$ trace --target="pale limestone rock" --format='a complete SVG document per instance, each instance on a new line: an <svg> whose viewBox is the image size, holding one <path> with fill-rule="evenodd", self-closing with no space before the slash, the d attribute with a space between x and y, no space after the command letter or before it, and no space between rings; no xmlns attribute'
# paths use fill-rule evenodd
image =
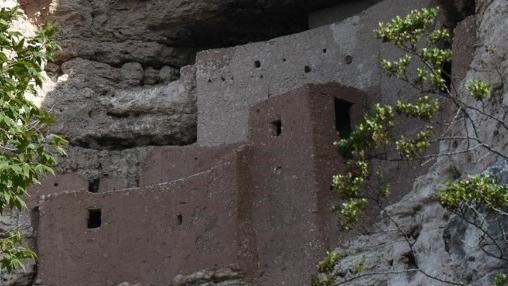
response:
<svg viewBox="0 0 508 286"><path fill-rule="evenodd" d="M405 272L416 263L428 274L440 279L462 283L466 285L490 285L495 274L508 268L507 263L487 255L478 248L479 231L456 216L448 214L435 200L435 191L443 187L448 180L454 180L458 176L464 178L471 174L487 172L493 175L500 183L508 183L508 161L496 159L496 156L483 150L479 149L466 155L460 155L439 159L426 175L419 178L415 183L412 191L399 202L389 207L387 211L414 243L413 247L416 251L416 257L408 257L409 247L404 236L397 230L397 226L386 218L376 226L376 230L371 234L358 237L337 250L347 255L336 267L337 282L354 276L351 272L358 261L365 260L365 266L362 273L379 273L354 280L346 285L388 285L392 286L415 285L446 285L441 282L431 279L419 272ZM462 84L471 79L484 79L492 82L494 87L493 97L498 97L488 106L489 112L506 122L508 88L502 84L502 78L508 78L507 70L503 67L508 56L508 35L505 31L508 26L508 7L505 0L478 1L477 21L479 42L471 68ZM502 154L508 154L508 131L501 127L494 121L484 119L476 113L473 118L479 125L479 136L494 147ZM441 144L440 148L443 153L462 149L464 145ZM484 46L496 47L494 55L488 53ZM456 128L455 133L458 137L463 136L464 128ZM472 99L465 96L461 99L475 105ZM505 216L501 221L508 228L508 221ZM387 274L390 272L402 272L398 274ZM508 245L501 245L502 248L508 249ZM466 95L463 87L461 87L462 94Z"/></svg>
<svg viewBox="0 0 508 286"><path fill-rule="evenodd" d="M223 268L216 270L201 270L188 275L177 275L173 280L171 286L249 286L250 284L244 279L244 275L240 272L231 268Z"/></svg>
<svg viewBox="0 0 508 286"><path fill-rule="evenodd" d="M161 81L166 83L169 82L176 80L179 78L179 70L169 66L163 66L160 71L159 73L159 77Z"/></svg>

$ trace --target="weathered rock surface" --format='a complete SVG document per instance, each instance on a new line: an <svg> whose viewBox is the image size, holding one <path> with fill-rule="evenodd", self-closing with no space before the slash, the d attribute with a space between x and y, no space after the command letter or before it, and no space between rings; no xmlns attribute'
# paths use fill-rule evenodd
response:
<svg viewBox="0 0 508 286"><path fill-rule="evenodd" d="M89 185L89 191L95 192L99 192L138 187L139 183L139 162L142 161L146 153L145 148L131 148L124 150L96 150L88 148L76 147L70 147L67 151L68 155L60 159L59 164L58 173L66 174L71 173L76 174L87 181Z"/></svg>
<svg viewBox="0 0 508 286"><path fill-rule="evenodd" d="M191 67L189 72L182 72L184 78L169 83L142 85L144 74L143 67L138 63L126 63L120 68L116 68L104 63L77 58L66 62L62 65L63 75L59 76L52 90L48 90L42 104L51 109L58 119L58 124L52 127L53 132L63 135L73 145L97 149L119 149L137 146L156 145L185 145L195 142L196 117L195 98L193 93L194 85L194 76Z"/></svg>
<svg viewBox="0 0 508 286"><path fill-rule="evenodd" d="M43 105L53 110L60 122L52 131L62 134L74 145L98 149L116 149L149 145L186 145L194 142L196 135L196 117L193 72L179 71L179 68L193 62L196 51L204 48L236 44L304 30L307 26L307 13L311 10L335 2L328 0L313 1L289 0L275 2L254 0L244 1L188 1L184 0L160 1L89 1L85 0L41 1L19 0L21 6L32 22L37 23L47 20L54 20L60 28L57 38L62 48L53 63L49 64L46 69L53 81L46 84L46 96L42 101ZM129 102L128 107L117 108L121 103ZM187 78L176 83L181 75Z"/></svg>
<svg viewBox="0 0 508 286"><path fill-rule="evenodd" d="M251 286L244 278L244 274L240 271L231 267L229 268L223 268L215 270L203 270L199 271L186 275L178 275L171 281L169 283L170 286ZM135 283L123 282L115 286L143 286L141 283Z"/></svg>
<svg viewBox="0 0 508 286"><path fill-rule="evenodd" d="M132 61L137 58L144 64L162 63L181 66L192 61L192 52L197 48L222 46L241 43L249 41L266 39L303 30L307 27L307 14L310 10L339 2L331 0L319 0L315 1L295 0L274 1L258 0L239 1L235 0L192 1L184 0L158 1L73 0L53 1L49 0L37 1L21 0L21 5L30 17L39 22L48 18L55 19L62 27L61 37L65 56L61 57L62 61L71 57L79 56L114 64L123 63L128 57Z"/></svg>
<svg viewBox="0 0 508 286"><path fill-rule="evenodd" d="M439 0L437 1L444 12L446 20L445 19L445 24L451 28L462 19L463 19L468 15L474 14L475 10L475 0Z"/></svg>
<svg viewBox="0 0 508 286"><path fill-rule="evenodd" d="M309 83L340 82L368 93L371 101L387 103L398 99L397 91L404 90L406 96L411 96L412 89L400 82L387 82L381 70L377 68L382 58L393 58L398 56L395 49L380 42L372 32L380 22L408 12L412 9L432 4L426 0L395 0L380 2L357 15L352 15L343 21L289 36L277 38L266 42L251 43L240 46L199 52L196 58L196 69L198 116L197 130L198 134L198 144L210 146L245 141L247 134L248 110L257 103L286 92Z"/></svg>
<svg viewBox="0 0 508 286"><path fill-rule="evenodd" d="M491 285L493 277L497 272L506 272L508 268L506 262L488 255L478 247L481 235L480 231L462 219L445 211L436 201L435 191L441 188L449 181L484 172L489 173L501 183L508 183L508 161L498 159L496 155L479 148L466 154L440 158L427 174L416 181L411 192L400 201L387 209L384 220L375 226L375 230L369 234L361 236L340 247L336 250L346 256L334 268L338 284L357 285L447 285L443 281L453 282L457 285ZM493 82L493 97L487 107L488 112L505 122L508 105L508 89L506 85L508 70L505 65L508 54L508 39L505 31L508 26L508 6L504 0L477 1L477 21L479 42L476 46L475 56L472 65L463 82L477 77ZM508 131L493 120L488 120L476 113L473 118L479 125L478 131L480 137L502 154L508 154ZM453 152L464 149L466 143L441 144L441 152ZM453 134L458 137L465 136L465 129L458 127ZM353 272L359 262L363 262L363 270L358 275ZM498 218L501 225L508 226L507 216ZM408 242L412 243L415 255L411 254ZM485 47L495 47L494 54ZM508 249L501 239L501 249ZM463 100L476 104L470 99L464 96ZM414 271L415 266L419 267L424 272ZM488 229L497 226L493 222Z"/></svg>
<svg viewBox="0 0 508 286"><path fill-rule="evenodd" d="M27 213L21 213L17 211L5 211L0 216L0 239L9 232L16 231L20 231L26 239L26 246L34 248L34 233L32 228L33 220L36 218ZM31 285L33 279L35 275L36 266L33 261L29 261L24 267L17 270L12 273L0 273L0 285L4 286L19 285Z"/></svg>
<svg viewBox="0 0 508 286"><path fill-rule="evenodd" d="M231 268L225 268L212 271L213 270L204 270L193 273L189 275L177 275L173 280L171 286L249 286L250 284L244 279L244 275L238 270Z"/></svg>

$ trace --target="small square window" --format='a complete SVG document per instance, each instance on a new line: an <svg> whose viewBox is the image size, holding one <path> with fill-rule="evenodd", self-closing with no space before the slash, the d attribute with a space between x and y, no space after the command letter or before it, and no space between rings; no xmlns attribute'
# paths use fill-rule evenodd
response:
<svg viewBox="0 0 508 286"><path fill-rule="evenodd" d="M99 178L95 178L95 179L90 180L88 186L88 191L92 193L98 193L99 191L100 180Z"/></svg>
<svg viewBox="0 0 508 286"><path fill-rule="evenodd" d="M282 132L282 123L280 119L279 119L270 123L270 131L273 136L280 136Z"/></svg>
<svg viewBox="0 0 508 286"><path fill-rule="evenodd" d="M89 229L99 228L101 226L102 222L101 209L89 209L88 212L88 219L87 224Z"/></svg>

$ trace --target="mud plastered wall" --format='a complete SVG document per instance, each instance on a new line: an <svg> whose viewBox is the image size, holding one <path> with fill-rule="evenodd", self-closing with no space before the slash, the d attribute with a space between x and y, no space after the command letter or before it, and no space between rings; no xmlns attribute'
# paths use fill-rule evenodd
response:
<svg viewBox="0 0 508 286"><path fill-rule="evenodd" d="M336 244L337 240L334 217L330 210L329 176L340 168L341 161L332 144L337 132L334 104L337 98L350 102L352 122L346 122L349 126L360 117L367 96L353 89L334 84L306 86L253 107L251 114L251 139L248 145L217 148L190 147L178 150L162 147L155 148L144 163L141 172L142 184L151 184L143 188L93 193L86 190L51 192L47 190L67 183L68 175L47 182L40 193L47 192L37 203L39 268L36 280L45 285L112 285L125 281L136 281L146 285L164 285L179 273L188 273L198 269L227 267L233 265L245 272L247 279L255 285L296 285L302 281L309 281L322 252ZM201 162L190 165L192 172L187 173L167 164L164 159L172 155L180 157L183 162ZM153 167L158 161L164 171L154 174ZM171 180L173 176L186 174L185 178ZM198 172L200 164L208 166Z"/></svg>

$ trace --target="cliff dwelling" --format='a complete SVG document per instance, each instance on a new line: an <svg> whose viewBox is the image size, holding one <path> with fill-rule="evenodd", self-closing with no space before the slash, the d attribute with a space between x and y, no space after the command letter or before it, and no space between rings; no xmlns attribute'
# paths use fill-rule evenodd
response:
<svg viewBox="0 0 508 286"><path fill-rule="evenodd" d="M332 176L345 171L345 160L334 144L339 138L348 138L374 103L393 103L403 95L410 98L416 94L404 83L388 79L378 67L382 59L398 54L396 50L376 39L372 32L379 23L418 8L436 6L435 0L303 1L215 0L211 1L101 0L19 0L25 25L35 27L46 21L54 21L58 26L57 40L62 48L52 62L47 63L41 105L51 110L58 122L49 130L68 139L67 156L59 158L57 173L31 188L28 213L15 218L25 231L39 258L24 270L5 278L1 285L78 286L257 285L308 286L325 252L356 236L339 231L332 205L339 199L330 189ZM441 17L455 26L452 78L457 82L465 78L473 60L476 41L474 11L447 6L456 16ZM381 163L373 160L374 164L383 164L394 191L389 198L390 204L406 199L416 179L430 171L430 166L394 161ZM371 226L381 218L377 210L368 210L370 216L364 220L370 235L375 232ZM406 281L352 285L432 285ZM415 129L412 121L404 121L396 127L407 132Z"/></svg>

